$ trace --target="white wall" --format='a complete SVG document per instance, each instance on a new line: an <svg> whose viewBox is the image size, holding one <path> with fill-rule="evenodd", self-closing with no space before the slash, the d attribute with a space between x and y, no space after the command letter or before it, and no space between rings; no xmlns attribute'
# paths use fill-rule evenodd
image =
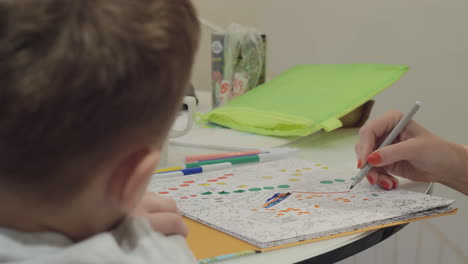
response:
<svg viewBox="0 0 468 264"><path fill-rule="evenodd" d="M437 134L449 140L468 144L468 0L386 0L354 0L350 1L324 0L233 0L229 1L213 0L194 0L200 16L224 27L233 22L253 26L268 35L267 76L270 79L293 65L302 64L347 63L382 63L410 65L411 69L400 81L377 96L372 118L390 109L407 110L415 100L422 100L423 106L416 117L418 121ZM434 194L456 199L460 212L455 216L430 221L445 233L449 239L468 252L468 229L466 225L468 217L468 198L444 187L436 186ZM196 89L210 89L210 60L209 41L210 31L204 27L201 47L197 56L193 78ZM379 248L383 248L394 242L390 241L382 244ZM429 259L424 262L434 263Z"/></svg>

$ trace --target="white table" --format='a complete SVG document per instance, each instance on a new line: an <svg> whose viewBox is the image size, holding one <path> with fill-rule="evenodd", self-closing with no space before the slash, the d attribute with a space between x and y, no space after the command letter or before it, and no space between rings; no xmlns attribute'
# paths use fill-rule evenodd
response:
<svg viewBox="0 0 468 264"><path fill-rule="evenodd" d="M308 243L296 246L271 251L253 255L240 257L222 261L222 263L227 264L267 263L271 264L278 263L294 263L306 260L304 263L331 263L358 253L379 242L385 239L402 228L402 226L396 226L373 231L369 231L316 242ZM358 137L358 129L339 129L332 132L320 132L301 139L290 146L299 149L298 157L303 159L321 163L341 170L348 171L353 174L358 172L354 149L354 145ZM169 155L168 166L183 164L183 158L188 155L205 154L213 153L222 151L204 148L185 147L179 146L169 145ZM400 188L426 193L430 191L431 187L431 183L415 183L399 177L400 183ZM206 94L201 99L201 103L206 105Z"/></svg>

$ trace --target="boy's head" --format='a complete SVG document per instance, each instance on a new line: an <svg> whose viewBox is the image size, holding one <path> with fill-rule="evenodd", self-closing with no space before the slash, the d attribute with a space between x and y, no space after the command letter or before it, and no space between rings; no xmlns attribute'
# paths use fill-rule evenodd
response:
<svg viewBox="0 0 468 264"><path fill-rule="evenodd" d="M116 168L128 160L128 166L116 174L131 174L145 155L157 149L163 143L181 101L189 76L198 39L199 25L191 4L185 0L0 0L0 191L41 201L67 201L87 188L94 180L97 171L105 171L102 164L112 164Z"/></svg>

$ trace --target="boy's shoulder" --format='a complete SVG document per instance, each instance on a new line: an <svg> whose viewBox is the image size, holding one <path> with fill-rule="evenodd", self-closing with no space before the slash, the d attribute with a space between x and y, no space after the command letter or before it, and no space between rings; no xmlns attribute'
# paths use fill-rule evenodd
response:
<svg viewBox="0 0 468 264"><path fill-rule="evenodd" d="M26 263L48 263L52 264L59 263L126 263L130 264L151 263L192 263L196 262L183 237L179 235L173 236L165 236L159 233L153 232L148 222L144 219L128 218L112 231L99 234L82 241L75 243L61 234L49 232L45 233L29 233L6 228L0 227L0 262L13 263L17 262Z"/></svg>

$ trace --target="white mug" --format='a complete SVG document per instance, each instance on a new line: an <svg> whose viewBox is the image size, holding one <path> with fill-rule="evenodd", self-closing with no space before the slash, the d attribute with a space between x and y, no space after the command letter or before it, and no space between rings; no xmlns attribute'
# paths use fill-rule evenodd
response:
<svg viewBox="0 0 468 264"><path fill-rule="evenodd" d="M183 104L187 106L187 121L184 128L179 130L180 129L171 128L168 137L171 138L179 137L185 135L190 131L193 126L194 121L196 112L196 101L195 97L191 96L185 96L183 100ZM166 141L163 146L162 150L161 151L161 156L160 161L158 165L158 168L162 168L166 166L167 166L168 160L168 142Z"/></svg>

